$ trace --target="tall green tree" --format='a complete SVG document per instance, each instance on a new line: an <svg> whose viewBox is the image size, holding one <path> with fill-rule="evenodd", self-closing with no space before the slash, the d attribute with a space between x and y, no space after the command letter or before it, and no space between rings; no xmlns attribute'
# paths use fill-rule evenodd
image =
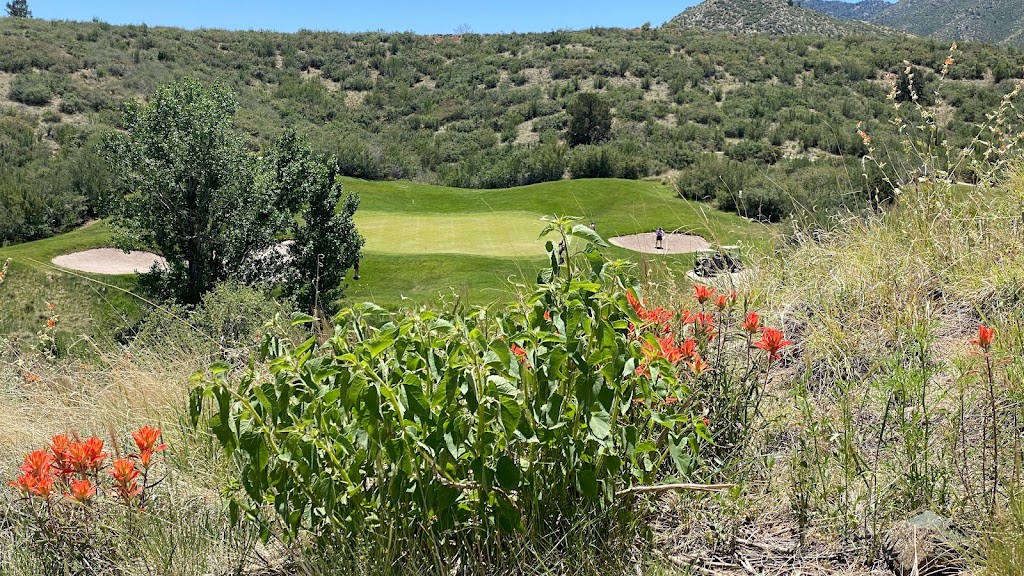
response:
<svg viewBox="0 0 1024 576"><path fill-rule="evenodd" d="M18 18L30 18L32 14L28 6L27 0L13 0L5 4L8 16Z"/></svg>
<svg viewBox="0 0 1024 576"><path fill-rule="evenodd" d="M118 245L124 249L143 248L157 251L168 261L170 279L184 302L194 304L218 282L229 278L248 283L279 278L284 263L276 247L278 234L287 229L291 217L261 159L247 153L243 142L232 131L236 103L230 91L218 84L207 86L195 80L184 80L159 89L148 105L129 104L125 114L125 132L107 135L102 148L125 193L115 213L114 224Z"/></svg>
<svg viewBox="0 0 1024 576"><path fill-rule="evenodd" d="M568 136L569 144L573 146L598 143L609 138L611 132L612 118L610 106L598 93L585 92L577 95L569 104L566 109L570 117L568 128Z"/></svg>
<svg viewBox="0 0 1024 576"><path fill-rule="evenodd" d="M290 268L286 287L303 309L311 311L330 310L334 301L341 296L348 271L359 264L364 240L355 227L353 217L359 205L359 196L354 193L344 194L338 164L334 158L317 156L292 130L288 130L276 143L268 162L272 171L278 197L290 203L292 209L297 209L301 217L293 220L292 231L293 242L289 247Z"/></svg>

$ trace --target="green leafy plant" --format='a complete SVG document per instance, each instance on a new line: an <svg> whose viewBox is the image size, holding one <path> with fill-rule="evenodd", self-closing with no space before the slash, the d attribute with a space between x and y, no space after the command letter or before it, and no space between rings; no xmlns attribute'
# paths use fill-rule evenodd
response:
<svg viewBox="0 0 1024 576"><path fill-rule="evenodd" d="M190 405L193 423L205 422L240 466L239 484L229 504L234 521L245 517L260 523L265 539L275 534L289 540L308 534L324 548L381 537L396 525L411 526L417 537L401 544L412 549L430 542L429 554L446 558L477 554L493 559L515 541L551 542L589 522L596 539L611 539L641 511L635 494L675 489L720 490L726 487L689 483L715 474L701 454L713 443L706 414L727 419L726 414L709 406L704 389L712 379L731 377L722 361L720 377L703 357L731 354L755 343L736 329L718 329L718 321L730 321L735 297L699 305L715 306L722 314L702 313L697 321L681 315L678 339L666 329L675 314L660 308L647 308L635 295L636 290L614 266L567 267L568 259L593 261L585 250L559 260L551 242L552 272L520 306L499 310L389 312L369 304L343 310L335 319L332 336L320 345L314 337L297 345L269 335L263 343L260 362L238 375L223 363L196 377ZM551 218L549 228L568 245L575 237L603 243L591 229L568 218ZM765 328L760 343L771 362L787 342ZM748 371L755 381L767 372L762 368ZM312 317L297 316L295 324L310 324Z"/></svg>

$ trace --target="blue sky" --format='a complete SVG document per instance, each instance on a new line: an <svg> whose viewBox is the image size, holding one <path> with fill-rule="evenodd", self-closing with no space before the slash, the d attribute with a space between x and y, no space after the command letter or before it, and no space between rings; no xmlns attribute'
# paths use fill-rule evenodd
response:
<svg viewBox="0 0 1024 576"><path fill-rule="evenodd" d="M655 25L660 25L699 0L425 0L328 1L296 0L275 1L265 0L108 0L94 1L72 0L28 0L34 17L47 19L90 20L94 18L114 24L140 23L191 28L265 29L289 32L304 28L316 30L363 31L382 29L389 31L413 31L421 33L450 33L463 24L478 33L545 31L564 28L577 29L594 26L637 27L648 21Z"/></svg>

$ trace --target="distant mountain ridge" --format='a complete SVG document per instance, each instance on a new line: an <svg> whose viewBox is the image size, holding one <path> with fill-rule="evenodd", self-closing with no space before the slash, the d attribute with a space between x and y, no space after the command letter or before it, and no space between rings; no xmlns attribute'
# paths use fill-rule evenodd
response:
<svg viewBox="0 0 1024 576"><path fill-rule="evenodd" d="M799 34L829 36L860 35L899 31L915 35L945 40L976 41L988 43L1024 45L1024 0L899 0L894 3L883 0L862 0L858 2L845 2L841 0L705 0L675 17L667 24L740 33L755 33L779 35Z"/></svg>
<svg viewBox="0 0 1024 576"><path fill-rule="evenodd" d="M853 4L836 0L797 0L799 5L840 19L870 22L917 35L947 40L978 41L987 43L1024 45L1024 3L1020 0L902 0L892 3L881 0L862 0Z"/></svg>
<svg viewBox="0 0 1024 576"><path fill-rule="evenodd" d="M919 36L927 36L949 40L965 40L991 43L1024 44L1024 4L1019 0L901 0L873 18L873 22L906 31Z"/></svg>
<svg viewBox="0 0 1024 576"><path fill-rule="evenodd" d="M707 29L739 33L752 33L778 35L792 35L799 34L832 37L850 35L871 35L883 32L879 27L869 24L836 18L818 11L799 7L794 0L706 0L688 9L669 21L666 25Z"/></svg>

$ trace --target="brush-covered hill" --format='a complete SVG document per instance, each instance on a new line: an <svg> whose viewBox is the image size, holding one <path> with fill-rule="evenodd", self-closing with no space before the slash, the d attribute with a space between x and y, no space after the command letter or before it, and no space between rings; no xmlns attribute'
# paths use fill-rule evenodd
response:
<svg viewBox="0 0 1024 576"><path fill-rule="evenodd" d="M1019 0L901 0L875 16L873 22L909 32L916 35L933 37L942 39L978 41L992 43L1024 44L1024 4Z"/></svg>
<svg viewBox="0 0 1024 576"><path fill-rule="evenodd" d="M113 193L98 144L104 132L123 126L123 102L148 98L160 86L184 77L225 84L237 97L236 129L262 148L292 126L318 150L338 157L344 175L369 180L407 180L464 188L507 188L566 178L660 178L706 184L691 195L715 199L720 207L750 216L776 219L790 212L792 199L826 210L842 205L855 209L868 197L860 160L867 151L857 132L859 124L881 145L891 133L893 108L885 97L908 61L917 68L926 94L932 93L949 46L903 35L821 36L829 31L865 28L774 1L763 5L827 26L797 26L811 36L744 35L671 25L653 29L598 29L521 34L423 36L410 33L269 32L202 30L0 18L0 244L36 239L59 233L105 213ZM1024 75L1024 53L975 43L959 51L945 91L949 105L944 137L957 144L973 138L972 124L1012 86L999 81ZM595 93L610 109L610 131L590 144L572 145L568 136L573 106L580 93ZM721 186L718 172L757 175L758 183L735 181ZM731 191L746 191L739 207Z"/></svg>
<svg viewBox="0 0 1024 576"><path fill-rule="evenodd" d="M803 8L821 12L836 18L846 20L856 20L870 22L879 14L891 6L890 2L883 0L863 0L859 2L848 2L841 0L797 0L796 5Z"/></svg>
<svg viewBox="0 0 1024 576"><path fill-rule="evenodd" d="M852 35L869 35L883 33L879 27L839 19L817 11L803 8L788 0L705 0L699 4L688 9L670 21L669 25L748 34L752 33L776 35L807 35L833 37Z"/></svg>

